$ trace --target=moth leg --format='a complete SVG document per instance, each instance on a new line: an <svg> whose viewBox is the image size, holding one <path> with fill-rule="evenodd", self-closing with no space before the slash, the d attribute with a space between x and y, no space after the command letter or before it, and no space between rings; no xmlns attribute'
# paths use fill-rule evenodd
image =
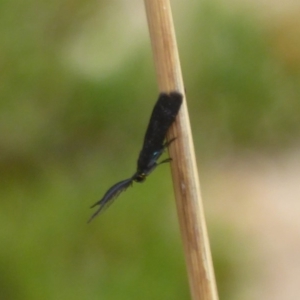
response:
<svg viewBox="0 0 300 300"><path fill-rule="evenodd" d="M177 139L175 136L174 138L173 138L170 140L165 142L165 144L163 146L164 149L168 147L171 143Z"/></svg>
<svg viewBox="0 0 300 300"><path fill-rule="evenodd" d="M158 165L165 163L167 163L173 160L171 159L173 158L168 158L162 161L157 164Z"/></svg>
<svg viewBox="0 0 300 300"><path fill-rule="evenodd" d="M170 140L165 142L164 146L163 144L162 152L173 142L178 138L175 137ZM163 163L166 163L172 161L172 158L168 158L158 163L157 165L159 165Z"/></svg>

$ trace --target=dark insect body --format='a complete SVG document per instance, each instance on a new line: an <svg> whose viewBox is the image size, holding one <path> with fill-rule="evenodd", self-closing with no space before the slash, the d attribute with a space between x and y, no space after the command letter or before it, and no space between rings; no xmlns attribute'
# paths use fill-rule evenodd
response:
<svg viewBox="0 0 300 300"><path fill-rule="evenodd" d="M91 217L88 222L89 222L101 212L105 208L109 206L112 202L121 192L126 190L130 185L131 187L133 181L139 182L143 182L146 178L158 165L171 161L171 157L160 162L157 161L164 151L175 139L175 137L169 141L165 142L166 134L171 125L174 121L178 113L182 103L182 95L177 92L172 92L170 93L161 93L156 103L152 112L147 130L144 138L144 142L138 158L136 173L130 178L119 182L112 186L105 194L102 199L94 204L91 208L99 205L98 209Z"/></svg>

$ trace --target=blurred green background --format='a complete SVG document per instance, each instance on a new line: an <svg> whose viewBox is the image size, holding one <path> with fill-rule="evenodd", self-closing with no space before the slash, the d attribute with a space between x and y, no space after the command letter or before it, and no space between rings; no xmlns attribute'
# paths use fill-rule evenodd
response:
<svg viewBox="0 0 300 300"><path fill-rule="evenodd" d="M144 8L142 1L17 1L0 2L0 106L0 177L0 245L0 299L16 300L23 299L190 299L169 169L163 165L142 185L134 184L104 213L89 225L85 224L92 212L88 207L99 199L111 185L132 175L152 108L158 94ZM211 168L228 157L239 157L245 154L275 155L299 144L300 113L300 71L299 14L273 15L257 5L234 2L226 3L213 1L173 1L174 17L183 72L205 204L211 201L207 186L218 185L215 176L209 176ZM217 217L210 211L207 218L219 291L221 299L252 299L239 291L257 275L256 267L251 266L256 259L251 249L254 241L245 236L231 223Z"/></svg>

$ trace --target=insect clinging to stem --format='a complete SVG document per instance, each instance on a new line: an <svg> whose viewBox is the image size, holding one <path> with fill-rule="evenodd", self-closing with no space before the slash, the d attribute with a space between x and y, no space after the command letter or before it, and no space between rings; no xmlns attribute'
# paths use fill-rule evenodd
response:
<svg viewBox="0 0 300 300"><path fill-rule="evenodd" d="M138 182L143 182L150 173L160 164L170 162L171 158L166 159L160 162L158 160L165 150L176 138L172 138L171 140L165 142L167 131L175 120L181 106L183 97L182 94L176 91L173 91L169 93L160 93L157 101L153 109L145 136L142 148L139 154L137 165L137 169L133 176L127 179L121 181L112 186L104 195L102 199L96 202L91 208L99 206L88 222L92 221L103 209L109 206L112 202L121 192L126 190L130 186L132 185L133 181Z"/></svg>

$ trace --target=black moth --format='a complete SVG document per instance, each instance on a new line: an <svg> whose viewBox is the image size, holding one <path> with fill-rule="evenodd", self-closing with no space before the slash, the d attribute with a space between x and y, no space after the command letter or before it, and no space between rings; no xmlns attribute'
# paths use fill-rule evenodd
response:
<svg viewBox="0 0 300 300"><path fill-rule="evenodd" d="M174 91L169 93L160 93L151 115L148 127L144 139L143 147L140 152L137 164L137 170L132 177L119 182L112 186L105 194L102 199L95 203L92 207L99 206L95 213L91 217L88 222L90 222L95 217L115 199L121 192L126 190L131 185L133 181L139 182L143 182L150 173L159 165L170 161L170 158L164 160L160 162L157 161L164 151L175 139L175 138L165 142L166 134L169 128L174 121L178 113L182 103L182 95L178 92Z"/></svg>

